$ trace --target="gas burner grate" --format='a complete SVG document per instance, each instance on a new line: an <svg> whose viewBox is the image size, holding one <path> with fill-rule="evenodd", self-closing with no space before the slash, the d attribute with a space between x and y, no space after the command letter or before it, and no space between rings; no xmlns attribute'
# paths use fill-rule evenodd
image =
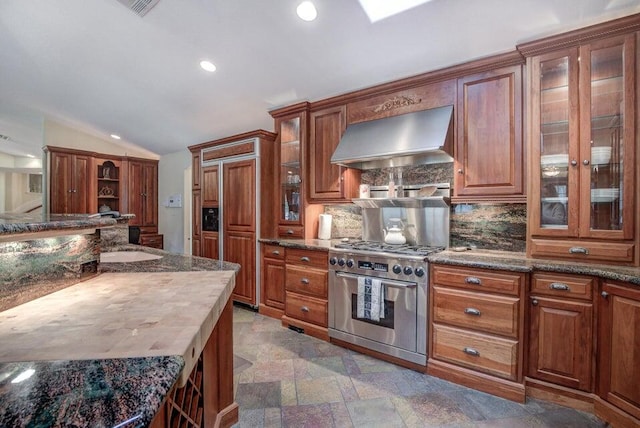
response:
<svg viewBox="0 0 640 428"><path fill-rule="evenodd" d="M335 245L336 248L361 251L380 252L398 254L425 256L444 250L444 247L440 246L430 246L410 245L406 244L400 245L394 245L371 241L351 241L347 242L342 242Z"/></svg>

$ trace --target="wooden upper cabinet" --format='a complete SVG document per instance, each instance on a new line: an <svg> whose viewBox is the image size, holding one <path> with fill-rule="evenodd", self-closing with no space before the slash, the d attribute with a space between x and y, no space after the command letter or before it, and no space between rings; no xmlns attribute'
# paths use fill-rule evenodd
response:
<svg viewBox="0 0 640 428"><path fill-rule="evenodd" d="M346 106L339 106L317 111L311 113L310 120L309 161L310 202L337 201L344 201L356 196L360 177L360 171L354 169L332 164L331 157L337 146L345 130L346 124Z"/></svg>
<svg viewBox="0 0 640 428"><path fill-rule="evenodd" d="M196 153L192 153L192 190L196 190L200 189L201 181L201 158L200 151Z"/></svg>
<svg viewBox="0 0 640 428"><path fill-rule="evenodd" d="M218 178L219 170L218 165L202 168L202 201L203 207L216 207L219 203L219 182Z"/></svg>
<svg viewBox="0 0 640 428"><path fill-rule="evenodd" d="M92 192L92 177L91 170L92 156L69 152L63 152L51 151L50 196L50 213L59 214L83 214L97 211L97 207L95 203L91 203L95 198L89 196L97 192Z"/></svg>
<svg viewBox="0 0 640 428"><path fill-rule="evenodd" d="M454 181L455 192L453 196L471 199L489 198L494 201L502 199L524 201L524 165L522 123L522 65L514 65L458 79L457 97L457 134Z"/></svg>
<svg viewBox="0 0 640 428"><path fill-rule="evenodd" d="M256 162L254 158L250 160L240 161L229 163L225 163L223 169L224 179L224 215L225 231L233 230L236 231L256 231L256 193L255 187L256 179Z"/></svg>
<svg viewBox="0 0 640 428"><path fill-rule="evenodd" d="M157 232L158 212L158 161L140 160L135 160L129 160L128 193L129 209L136 217L130 220L129 224L146 228L141 230L143 233L148 232L153 233Z"/></svg>

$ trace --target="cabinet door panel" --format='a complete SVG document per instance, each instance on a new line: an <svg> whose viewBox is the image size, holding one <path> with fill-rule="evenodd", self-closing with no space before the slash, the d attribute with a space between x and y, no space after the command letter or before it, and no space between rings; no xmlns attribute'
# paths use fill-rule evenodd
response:
<svg viewBox="0 0 640 428"><path fill-rule="evenodd" d="M157 163L145 163L143 166L143 183L144 189L142 218L143 226L157 226L158 208L157 197L158 191L157 187L158 177Z"/></svg>
<svg viewBox="0 0 640 428"><path fill-rule="evenodd" d="M64 153L51 153L50 196L50 213L70 213L71 193L73 189L71 180L72 162L72 155Z"/></svg>
<svg viewBox="0 0 640 428"><path fill-rule="evenodd" d="M239 264L241 268L236 277L236 283L233 294L233 299L251 305L255 305L255 285L256 259L255 234L251 232L226 231L224 238L224 260Z"/></svg>
<svg viewBox="0 0 640 428"><path fill-rule="evenodd" d="M82 155L75 155L72 165L73 176L72 179L74 190L72 200L71 213L89 213L89 199L91 192L90 166L92 158L90 156Z"/></svg>
<svg viewBox="0 0 640 428"><path fill-rule="evenodd" d="M523 160L522 137L522 93L521 66L518 65L478 75L463 78L458 81L458 131L456 157L458 172L455 177L455 186L456 196L483 195L523 195Z"/></svg>
<svg viewBox="0 0 640 428"><path fill-rule="evenodd" d="M128 193L128 205L130 213L135 214L135 217L129 221L129 225L138 226L143 226L143 218L142 214L144 201L143 196L144 191L143 174L143 165L139 162L129 161L129 168Z"/></svg>
<svg viewBox="0 0 640 428"><path fill-rule="evenodd" d="M330 159L345 129L345 106L328 109L311 113L310 128L310 168L309 172L310 182L310 199L341 199L343 195L343 167L331 164Z"/></svg>
<svg viewBox="0 0 640 428"><path fill-rule="evenodd" d="M529 376L538 378L569 387L591 392L592 388L591 363L593 356L593 307L591 303L558 300L538 297L532 297L531 307L529 361Z"/></svg>
<svg viewBox="0 0 640 428"><path fill-rule="evenodd" d="M599 368L599 395L604 399L634 416L640 419L640 365L638 361L640 357L640 292L632 287L625 287L610 283L603 284L604 297L599 298L600 305Z"/></svg>
<svg viewBox="0 0 640 428"><path fill-rule="evenodd" d="M255 220L255 210L256 202L255 191L256 175L255 160L248 160L225 164L224 167L224 209L223 213L225 225L225 230L250 231L254 232L256 227Z"/></svg>
<svg viewBox="0 0 640 428"><path fill-rule="evenodd" d="M281 260L277 260L265 258L263 261L263 266L262 287L264 295L262 298L263 302L268 306L283 310L285 306L285 263Z"/></svg>
<svg viewBox="0 0 640 428"><path fill-rule="evenodd" d="M203 193L203 207L213 207L218 206L219 201L218 190L219 183L218 176L218 166L211 166L203 169L202 191Z"/></svg>
<svg viewBox="0 0 640 428"><path fill-rule="evenodd" d="M219 236L218 232L202 232L202 256L208 258L215 259L219 259Z"/></svg>

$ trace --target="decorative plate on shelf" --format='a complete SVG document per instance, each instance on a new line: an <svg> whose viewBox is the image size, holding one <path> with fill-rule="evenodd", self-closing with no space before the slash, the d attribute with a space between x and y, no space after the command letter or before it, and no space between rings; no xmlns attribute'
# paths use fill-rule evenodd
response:
<svg viewBox="0 0 640 428"><path fill-rule="evenodd" d="M545 167L548 166L568 166L569 157L568 154L558 154L554 155L547 155L541 156L540 160L541 166Z"/></svg>

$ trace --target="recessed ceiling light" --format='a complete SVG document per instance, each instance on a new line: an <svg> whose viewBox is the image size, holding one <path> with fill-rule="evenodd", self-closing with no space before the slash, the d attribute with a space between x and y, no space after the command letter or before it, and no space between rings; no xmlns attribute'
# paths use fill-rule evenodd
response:
<svg viewBox="0 0 640 428"><path fill-rule="evenodd" d="M200 62L200 66L205 70L209 72L213 72L216 70L216 66L211 62L206 60L204 60Z"/></svg>
<svg viewBox="0 0 640 428"><path fill-rule="evenodd" d="M392 1L384 0L359 0L359 2L372 23L405 11L412 8L427 2L431 0L396 0Z"/></svg>
<svg viewBox="0 0 640 428"><path fill-rule="evenodd" d="M35 156L30 154L25 155L29 158L35 158Z"/></svg>
<svg viewBox="0 0 640 428"><path fill-rule="evenodd" d="M111 136L110 134L111 138L118 140L122 139L121 138L120 136L115 134L111 134Z"/></svg>
<svg viewBox="0 0 640 428"><path fill-rule="evenodd" d="M317 11L314 5L311 1L303 1L297 8L297 13L300 18L305 21L312 21L316 19L317 15Z"/></svg>

